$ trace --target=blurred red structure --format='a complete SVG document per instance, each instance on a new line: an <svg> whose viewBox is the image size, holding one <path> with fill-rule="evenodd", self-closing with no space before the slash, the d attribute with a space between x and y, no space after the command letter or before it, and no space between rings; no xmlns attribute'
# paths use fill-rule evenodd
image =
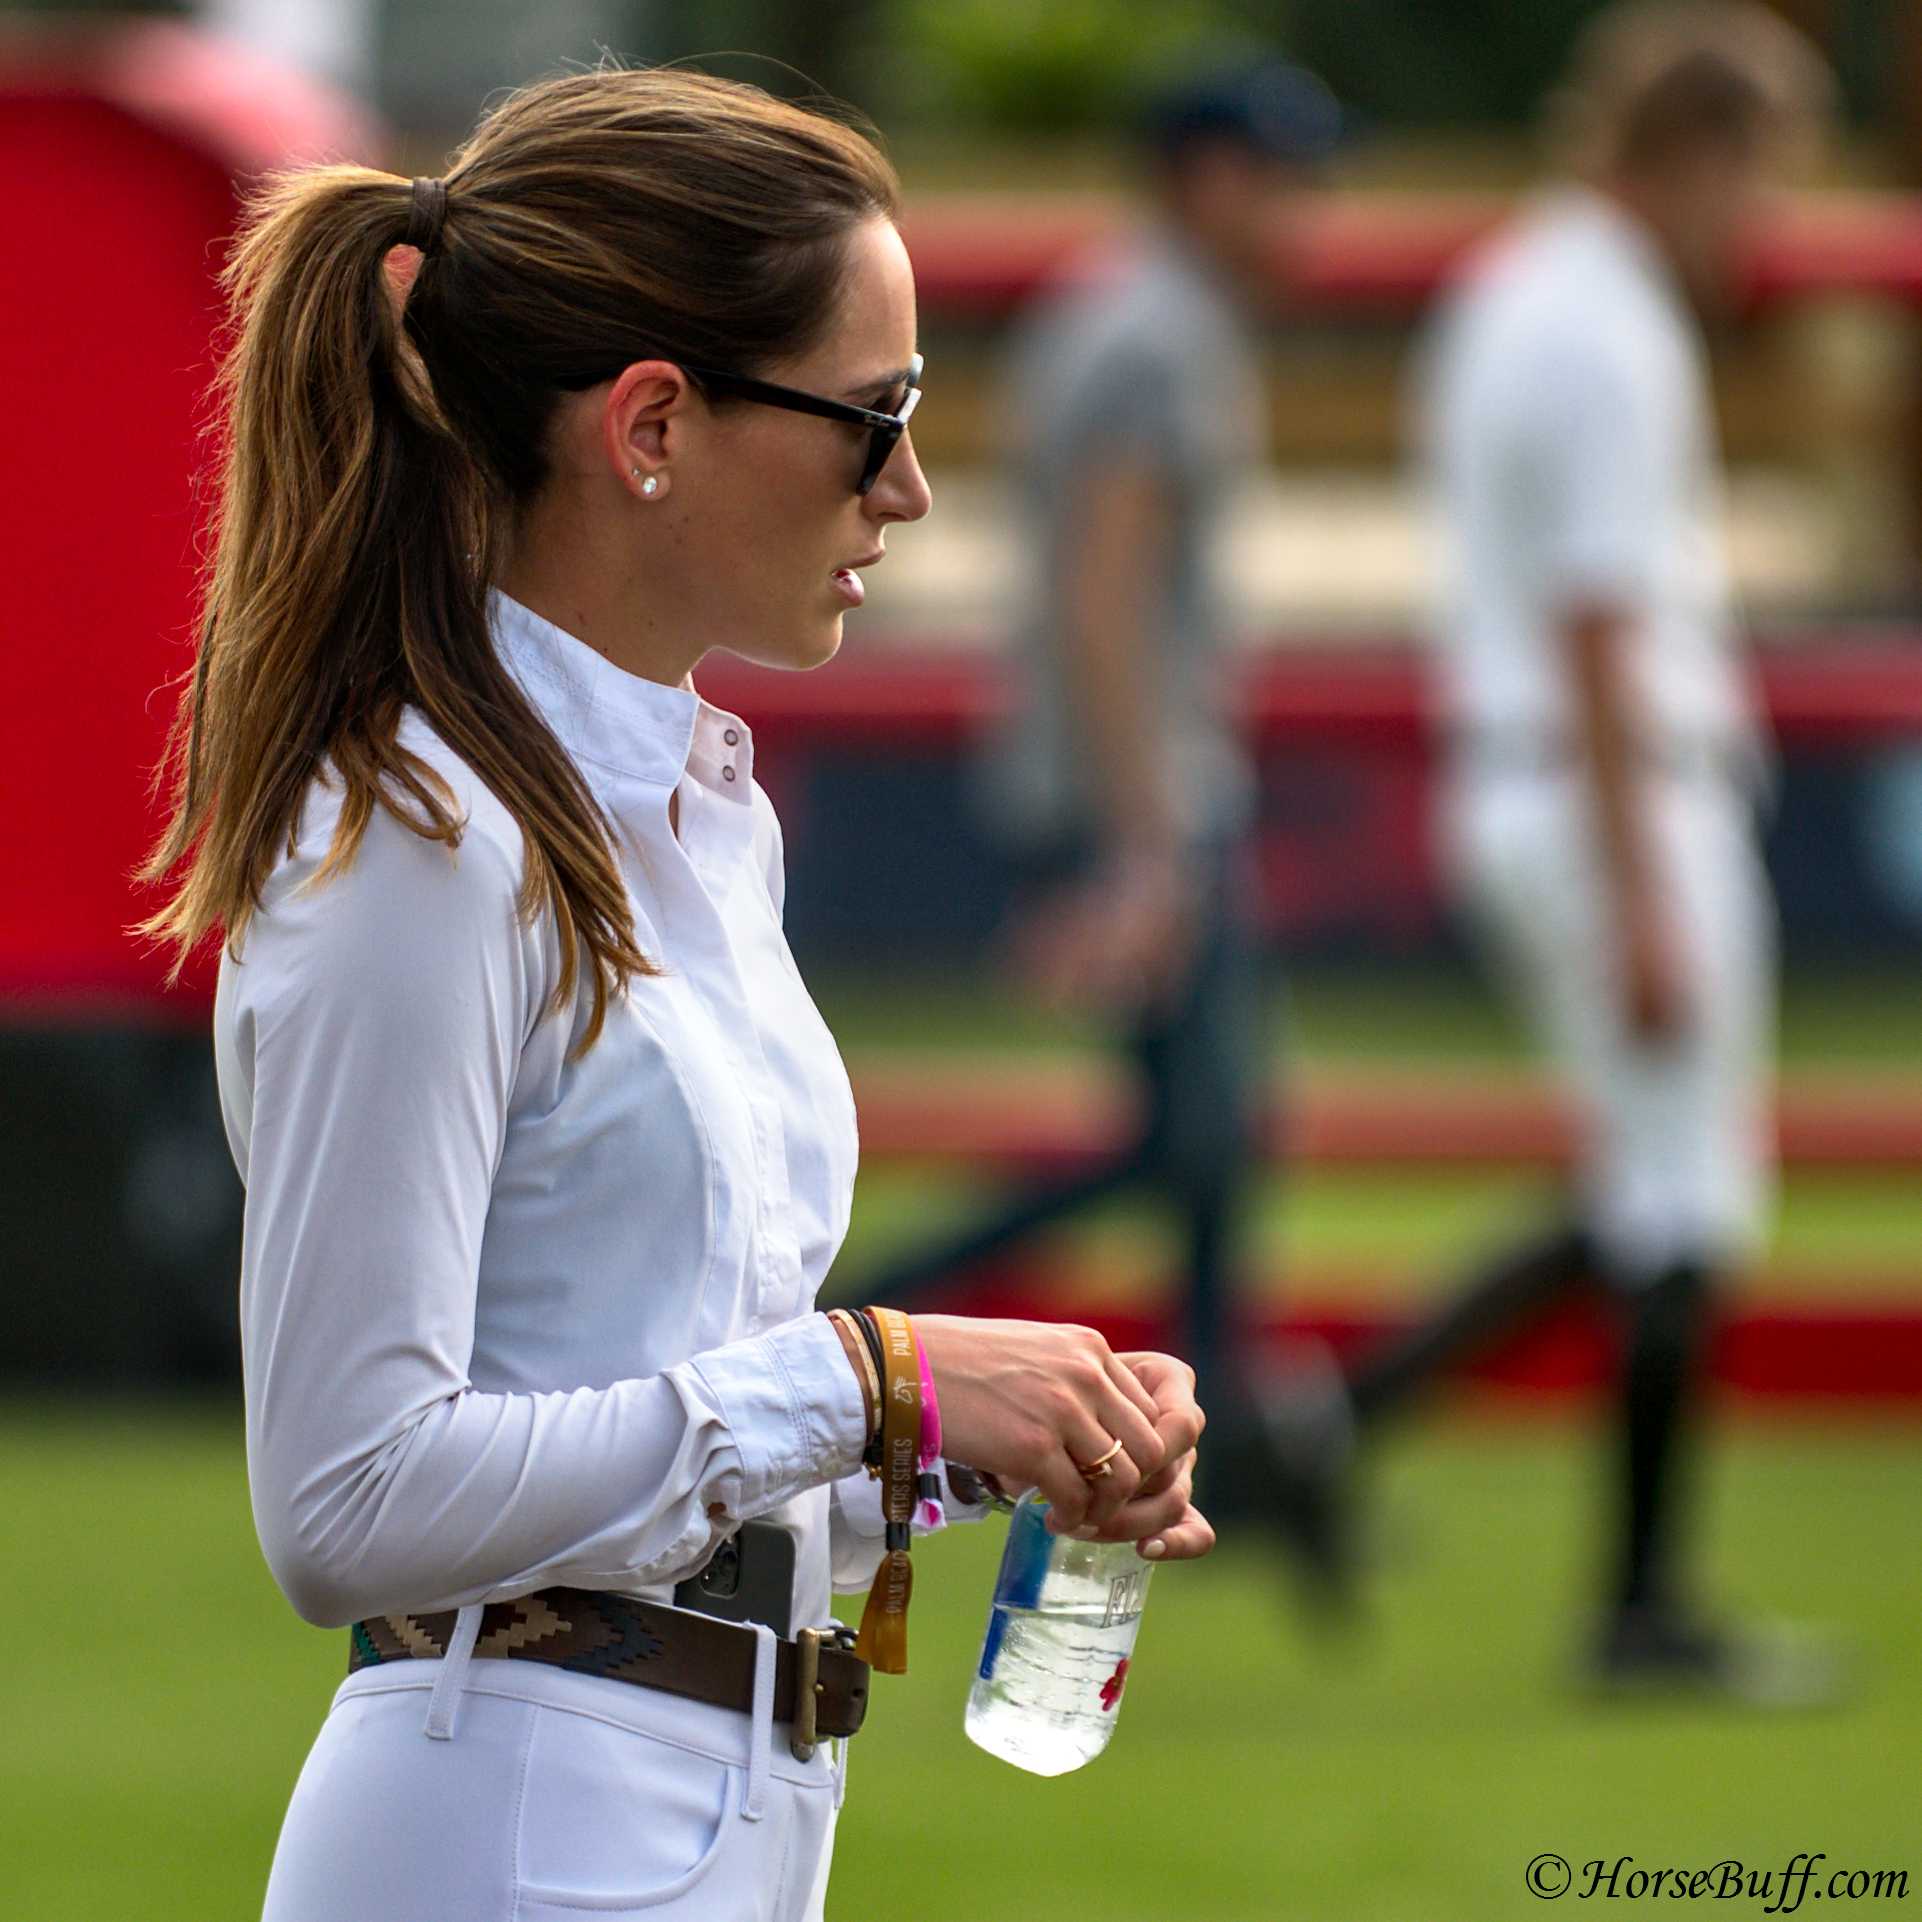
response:
<svg viewBox="0 0 1922 1922"><path fill-rule="evenodd" d="M802 676L757 668L727 656L714 656L700 671L703 694L749 719L766 747L879 742L955 749L1003 712L1009 694L1005 665L991 654L908 645L865 649L855 644L824 668ZM1411 752L1426 749L1430 728L1422 654L1412 638L1320 644L1291 635L1286 650L1251 659L1234 691L1263 753L1312 747L1359 747ZM1862 633L1796 634L1792 644L1763 645L1760 652L1761 696L1784 748L1837 747L1922 735L1922 637L1901 629Z"/></svg>
<svg viewBox="0 0 1922 1922"><path fill-rule="evenodd" d="M130 876L157 823L149 792L178 678L190 657L202 400L212 371L217 275L244 178L286 160L368 154L376 135L359 115L309 84L175 24L153 21L0 40L0 152L10 191L0 203L0 244L19 265L0 323L0 345L15 371L8 433L0 439L0 506L9 535L0 565L0 649L12 693L0 724L0 996L37 1008L159 1003L162 963L126 935L144 906ZM1387 861L1403 883L1415 879L1425 727L1420 669L1412 648L1299 645L1253 670L1243 693L1264 748L1314 774L1304 756L1373 755L1396 763L1385 806L1332 861L1358 876ZM772 757L794 747L953 746L999 708L1004 688L990 659L857 649L817 677L774 677L721 660L702 673L705 690L755 722ZM916 203L907 226L931 318L994 318L1122 217L1119 202L1091 198L947 196ZM1417 306L1507 203L1486 197L1333 196L1283 236L1306 297L1337 308ZM1838 640L1770 657L1766 696L1786 743L1831 746L1922 730L1922 651L1907 642ZM1861 196L1804 203L1765 241L1757 286L1776 297L1832 286L1870 287L1922 301L1922 198ZM1277 855L1270 892L1324 886ZM208 986L204 969L173 1005L195 1007Z"/></svg>
<svg viewBox="0 0 1922 1922"><path fill-rule="evenodd" d="M1334 194L1277 229L1272 243L1277 273L1304 306L1347 311L1410 312L1433 297L1465 250L1496 226L1516 203L1506 195L1439 193ZM1135 219L1128 202L1107 195L1010 196L959 193L922 198L912 208L905 226L924 312L987 321L1003 318L1043 284ZM1922 304L1922 195L1895 193L1802 195L1759 235L1753 265L1753 296L1764 303L1835 291L1878 294Z"/></svg>
<svg viewBox="0 0 1922 1922"><path fill-rule="evenodd" d="M149 791L172 704L167 687L188 665L195 557L194 480L204 393L211 374L217 271L236 216L236 181L273 165L325 155L364 157L374 137L364 118L303 80L171 22L146 21L102 29L17 35L0 46L0 256L15 263L0 314L0 356L13 371L0 462L0 641L9 694L0 716L0 994L70 1005L155 996L164 968L126 935L143 906L130 877L157 821Z"/></svg>
<svg viewBox="0 0 1922 1922"><path fill-rule="evenodd" d="M1754 1404L1872 1407L1911 1414L1922 1399L1922 1318L1901 1310L1788 1312L1737 1308L1722 1322L1711 1353L1708 1373L1717 1390L1734 1400ZM1578 1301L1550 1312L1454 1373L1507 1401L1551 1402L1599 1393L1614 1374L1617 1336L1610 1317L1595 1304ZM1246 1332L1256 1346L1280 1346L1307 1335L1325 1340L1340 1357L1353 1357L1409 1326L1407 1318L1385 1310L1302 1303L1254 1319ZM1064 1311L1046 1269L1011 1261L985 1267L951 1303L955 1312L1026 1319L1059 1319ZM1152 1304L1106 1305L1077 1299L1071 1306L1073 1320L1099 1329L1118 1351L1165 1347L1180 1340L1174 1315Z"/></svg>

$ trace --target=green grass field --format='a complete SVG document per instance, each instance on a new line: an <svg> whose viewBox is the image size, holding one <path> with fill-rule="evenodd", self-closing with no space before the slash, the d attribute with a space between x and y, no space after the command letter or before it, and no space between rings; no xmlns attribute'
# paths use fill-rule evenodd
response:
<svg viewBox="0 0 1922 1922"><path fill-rule="evenodd" d="M1830 1623L1855 1646L1861 1685L1847 1706L1821 1715L1760 1717L1703 1707L1599 1709L1566 1686L1590 1588L1601 1481L1586 1432L1570 1418L1481 1413L1422 1427L1385 1451L1376 1495L1385 1555L1366 1632L1334 1648L1303 1632L1279 1569L1257 1548L1229 1544L1207 1563L1158 1574L1117 1741L1091 1768L1055 1782L1027 1778L970 1748L959 1727L998 1549L998 1526L959 1532L919 1554L911 1676L879 1682L869 1730L858 1740L829 1917L852 1922L910 1903L917 1921L1492 1922L1539 1912L1521 1877L1538 1853L1700 1868L1731 1857L1760 1868L1824 1850L1830 1867L1905 1868L1922 1891L1922 1421L1745 1421L1705 1457L1704 1588L1735 1611ZM28 1922L240 1922L256 1913L285 1797L345 1664L344 1638L303 1628L273 1588L253 1541L237 1412L229 1408L0 1403L0 1555L21 1629L0 1702L0 1917ZM1257 1269L1378 1298L1409 1299L1550 1204L1535 1175L1320 1168L1268 1185L1252 1225ZM1762 1290L1791 1299L1922 1298L1922 1183L1899 1173L1796 1175ZM1514 1061L1520 1045L1491 1002L1464 979L1303 979L1287 1021L1299 1061ZM1094 1039L972 982L841 981L822 999L848 1047L1090 1049ZM1794 983L1783 1021L1788 1064L1891 1074L1922 1073L1922 996L1912 975ZM857 1271L985 1203L976 1177L895 1168L863 1176L848 1267ZM1059 1244L1068 1295L1156 1287L1165 1252L1150 1214L1117 1207Z"/></svg>
<svg viewBox="0 0 1922 1922"><path fill-rule="evenodd" d="M1277 1569L1259 1550L1227 1547L1210 1563L1158 1572L1119 1733L1109 1752L1080 1774L1050 1782L1025 1777L970 1748L959 1725L997 1551L998 1526L956 1532L920 1552L910 1677L880 1680L869 1730L858 1740L829 1916L851 1922L910 1899L919 1922L1026 1922L1043 1915L1280 1922L1293 1918L1475 1922L1536 1912L1521 1872L1538 1852L1703 1867L1728 1857L1770 1865L1806 1848L1843 1867L1907 1867L1922 1900L1922 1615L1922 1437L1914 1427L1747 1427L1718 1451L1706 1497L1711 1585L1732 1604L1835 1624L1858 1649L1863 1681L1848 1707L1817 1715L1757 1717L1703 1707L1599 1709L1571 1695L1564 1678L1588 1583L1594 1464L1572 1429L1483 1419L1449 1423L1390 1452L1377 1494L1391 1548L1369 1625L1351 1645L1325 1647L1301 1631ZM344 1664L344 1638L303 1628L273 1590L252 1540L238 1423L229 1412L13 1406L0 1421L0 1552L21 1624L0 1718L0 1911L23 1922L236 1922L255 1914L285 1796Z"/></svg>

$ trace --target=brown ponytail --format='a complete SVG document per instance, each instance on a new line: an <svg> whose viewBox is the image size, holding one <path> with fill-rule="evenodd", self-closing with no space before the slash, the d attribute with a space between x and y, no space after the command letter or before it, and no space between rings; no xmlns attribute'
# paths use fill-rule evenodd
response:
<svg viewBox="0 0 1922 1922"><path fill-rule="evenodd" d="M178 878L171 901L143 929L184 953L216 927L236 953L275 862L297 836L303 798L324 769L345 788L341 818L320 879L351 864L376 805L424 837L457 846L463 826L445 782L397 741L402 710L414 706L516 818L527 844L521 913L554 912L563 956L556 1008L572 1002L584 948L594 993L584 1047L599 1033L609 995L652 968L640 952L605 821L577 770L493 651L485 599L516 514L547 478L546 431L560 392L649 355L751 372L806 352L833 321L847 236L868 217L895 214L898 190L888 164L859 133L751 88L687 73L601 70L531 87L491 114L446 174L444 212L399 313L387 256L406 239L419 199L409 182L360 167L331 167L280 177L255 198L225 277L234 339L216 391L226 450L199 654L169 754L174 814L143 875Z"/></svg>

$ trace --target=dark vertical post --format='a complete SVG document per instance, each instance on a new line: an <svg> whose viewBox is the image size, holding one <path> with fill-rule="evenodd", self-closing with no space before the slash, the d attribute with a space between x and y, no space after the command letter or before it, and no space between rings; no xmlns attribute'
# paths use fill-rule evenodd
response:
<svg viewBox="0 0 1922 1922"><path fill-rule="evenodd" d="M1895 78L1894 98L1888 102L1901 141L1905 177L1911 186L1922 186L1922 9L1909 0L1889 0L1886 10L1888 35L1895 43L1891 65Z"/></svg>

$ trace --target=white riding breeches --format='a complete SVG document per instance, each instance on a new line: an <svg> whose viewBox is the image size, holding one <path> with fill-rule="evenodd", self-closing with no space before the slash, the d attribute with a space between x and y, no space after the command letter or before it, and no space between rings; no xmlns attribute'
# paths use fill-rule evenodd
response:
<svg viewBox="0 0 1922 1922"><path fill-rule="evenodd" d="M842 1781L841 1744L823 1744L806 1763L791 1755L785 1724L527 1660L481 1659L434 1694L450 1663L423 1659L364 1669L345 1681L303 1769L282 1827L263 1922L582 1922L582 1916L642 1912L666 1922L820 1922Z"/></svg>
<svg viewBox="0 0 1922 1922"><path fill-rule="evenodd" d="M1774 1198L1773 1053L1776 942L1773 903L1756 844L1751 805L1732 783L1709 772L1650 776L1647 797L1662 898L1672 920L1686 979L1688 1018L1680 1036L1659 1044L1637 1037L1629 1023L1624 961L1586 781L1571 771L1504 770L1459 772L1444 790L1443 851L1465 903L1509 970L1540 1037L1564 1074L1580 1130L1577 1171L1585 1220L1615 1280L1633 1288L1686 1261L1723 1269L1753 1259L1765 1233Z"/></svg>

